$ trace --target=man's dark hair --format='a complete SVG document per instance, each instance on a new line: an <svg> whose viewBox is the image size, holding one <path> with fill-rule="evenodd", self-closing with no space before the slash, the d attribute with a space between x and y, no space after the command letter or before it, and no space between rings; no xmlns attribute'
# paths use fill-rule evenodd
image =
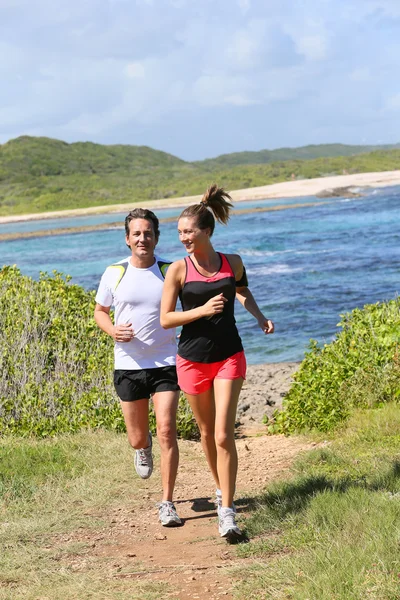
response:
<svg viewBox="0 0 400 600"><path fill-rule="evenodd" d="M129 234L129 225L132 220L137 219L144 219L150 222L152 225L157 243L159 238L160 233L159 228L159 221L155 214L151 211L147 209L139 208L135 208L129 213L125 219L125 230L127 237Z"/></svg>

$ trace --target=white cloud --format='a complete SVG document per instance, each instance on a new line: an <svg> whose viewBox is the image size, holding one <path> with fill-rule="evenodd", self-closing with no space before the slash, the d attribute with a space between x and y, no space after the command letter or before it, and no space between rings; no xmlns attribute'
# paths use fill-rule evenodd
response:
<svg viewBox="0 0 400 600"><path fill-rule="evenodd" d="M160 123L176 119L175 129L182 125L186 134L188 114L197 123L205 113L210 127L218 128L223 110L232 130L243 128L242 139L252 139L259 147L278 146L298 138L302 130L304 144L308 142L313 132L331 142L344 123L352 133L359 127L364 138L372 128L387 127L384 121L398 106L397 76L400 70L400 3L396 0L320 0L302 0L301 4L293 0L204 0L197 4L184 0L71 0L67 3L57 0L0 0L3 11L0 26L0 76L3 82L0 100L0 124L3 142L12 133L37 132L45 136L50 129L68 140L84 135L99 141L118 142L122 131L125 140L143 127L157 139ZM263 138L261 120L269 132L276 127L275 141ZM400 135L400 126L392 123L388 135ZM190 148L191 140L188 135L183 148ZM292 127L285 127L291 117Z"/></svg>
<svg viewBox="0 0 400 600"><path fill-rule="evenodd" d="M296 44L297 49L299 53L303 55L308 59L312 61L317 60L324 60L327 55L327 41L325 37L321 35L315 34L313 35L306 35L298 38Z"/></svg>
<svg viewBox="0 0 400 600"><path fill-rule="evenodd" d="M390 97L389 97L386 102L386 106L384 107L390 111L399 112L400 110L400 92Z"/></svg>
<svg viewBox="0 0 400 600"><path fill-rule="evenodd" d="M130 78L144 78L145 76L145 69L142 63L138 62L133 62L128 64L125 68L126 75Z"/></svg>
<svg viewBox="0 0 400 600"><path fill-rule="evenodd" d="M250 10L251 4L251 0L237 0L237 3L239 7L243 14L245 14Z"/></svg>

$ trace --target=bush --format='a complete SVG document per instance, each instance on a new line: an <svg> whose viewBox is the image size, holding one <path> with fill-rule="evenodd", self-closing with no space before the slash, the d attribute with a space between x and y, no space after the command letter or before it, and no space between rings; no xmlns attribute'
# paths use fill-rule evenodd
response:
<svg viewBox="0 0 400 600"><path fill-rule="evenodd" d="M41 273L39 282L21 274L16 266L5 266L0 271L0 427L0 435L9 433L25 436L51 436L61 433L101 427L124 432L125 426L112 381L113 367L113 341L96 326L93 316L95 302L93 293L70 283L70 277L56 272L51 276ZM197 430L191 413L182 397L179 407L178 424L179 434L186 438L197 437ZM155 428L154 414L150 414L151 427Z"/></svg>
<svg viewBox="0 0 400 600"><path fill-rule="evenodd" d="M271 432L289 433L309 429L328 431L332 429L348 417L353 407L374 407L391 400L400 400L400 360L399 353L400 331L400 298L383 303L376 303L343 315L339 325L343 328L334 341L321 347L315 340L311 340L309 350L294 377L294 382L285 398L282 412L275 413L269 428Z"/></svg>

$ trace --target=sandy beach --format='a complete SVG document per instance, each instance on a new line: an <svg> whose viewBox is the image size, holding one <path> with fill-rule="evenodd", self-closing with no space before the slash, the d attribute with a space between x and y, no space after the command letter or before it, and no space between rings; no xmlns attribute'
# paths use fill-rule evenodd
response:
<svg viewBox="0 0 400 600"><path fill-rule="evenodd" d="M310 196L318 194L326 190L352 186L361 188L370 187L374 188L400 185L400 170L385 172L365 173L291 181L244 189L229 191L234 202L279 198ZM102 214L108 214L129 211L132 207L132 202L128 203L69 210L0 217L0 224L23 221ZM140 206L152 209L177 207L199 202L201 195L139 202Z"/></svg>

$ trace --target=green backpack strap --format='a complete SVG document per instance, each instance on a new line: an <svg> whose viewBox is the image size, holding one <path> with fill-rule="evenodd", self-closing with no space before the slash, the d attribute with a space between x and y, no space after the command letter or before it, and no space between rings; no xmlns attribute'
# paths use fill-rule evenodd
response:
<svg viewBox="0 0 400 600"><path fill-rule="evenodd" d="M160 271L164 279L168 268L172 263L170 262L161 261L157 261L157 264Z"/></svg>
<svg viewBox="0 0 400 600"><path fill-rule="evenodd" d="M115 291L125 275L126 274L129 263L129 261L126 261L126 262L114 264L109 267L111 269L115 269L119 271L115 284L114 291Z"/></svg>

